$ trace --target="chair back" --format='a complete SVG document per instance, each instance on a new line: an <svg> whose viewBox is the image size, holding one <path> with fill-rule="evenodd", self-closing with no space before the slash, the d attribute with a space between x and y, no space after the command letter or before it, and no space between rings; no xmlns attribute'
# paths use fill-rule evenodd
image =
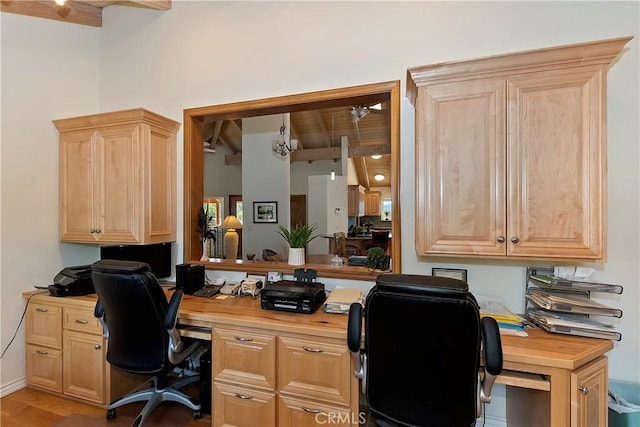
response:
<svg viewBox="0 0 640 427"><path fill-rule="evenodd" d="M368 247L379 247L386 251L387 249L389 238L389 232L386 230L373 230L371 233L371 243Z"/></svg>
<svg viewBox="0 0 640 427"><path fill-rule="evenodd" d="M379 275L376 284L368 294L365 305L365 350L368 357L366 380L367 387L366 396L370 410L379 417L405 425L428 426L471 426L475 424L477 400L481 334L479 308L466 283L455 279L439 277L398 274Z"/></svg>
<svg viewBox="0 0 640 427"><path fill-rule="evenodd" d="M152 374L161 372L170 366L168 359L169 336L163 323L168 305L165 294L155 276L150 272L147 264L139 262L108 260L101 260L92 264L92 278L99 302L102 306L109 333L108 339L107 360L110 364L133 373Z"/></svg>
<svg viewBox="0 0 640 427"><path fill-rule="evenodd" d="M335 240L334 245L334 254L340 257L343 257L347 255L346 246L346 234L343 232L335 232L333 235Z"/></svg>

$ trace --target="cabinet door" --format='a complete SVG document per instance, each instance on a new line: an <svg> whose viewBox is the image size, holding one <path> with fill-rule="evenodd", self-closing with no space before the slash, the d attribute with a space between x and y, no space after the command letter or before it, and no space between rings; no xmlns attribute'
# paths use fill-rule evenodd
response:
<svg viewBox="0 0 640 427"><path fill-rule="evenodd" d="M293 338L279 337L278 354L278 388L280 392L290 395L303 396L317 400L344 405L350 405L350 390L352 372L350 368L350 353L345 344L341 346L319 341L298 340Z"/></svg>
<svg viewBox="0 0 640 427"><path fill-rule="evenodd" d="M214 328L213 337L213 379L244 384L271 390L276 390L276 340L274 336L263 335L241 330L229 330Z"/></svg>
<svg viewBox="0 0 640 427"><path fill-rule="evenodd" d="M606 171L604 165L606 130L602 126L606 103L603 80L606 75L605 70L596 65L569 70L526 74L527 77L508 79L508 178L509 198L508 255L566 258L601 259L605 258L604 238Z"/></svg>
<svg viewBox="0 0 640 427"><path fill-rule="evenodd" d="M98 403L105 403L105 357L103 337L99 335L86 334L65 330L63 341L63 390L65 394Z"/></svg>
<svg viewBox="0 0 640 427"><path fill-rule="evenodd" d="M141 164L141 157L139 126L134 125L104 127L97 131L95 140L97 157L96 168L97 179L95 204L97 208L98 240L102 242L127 243L138 243L141 239L141 226L143 189L142 184L144 170Z"/></svg>
<svg viewBox="0 0 640 427"><path fill-rule="evenodd" d="M376 216L380 215L381 192L365 192L365 215Z"/></svg>
<svg viewBox="0 0 640 427"><path fill-rule="evenodd" d="M359 210L359 195L358 186L354 185L348 185L348 216L358 216Z"/></svg>
<svg viewBox="0 0 640 427"><path fill-rule="evenodd" d="M276 397L275 393L262 392L250 389L214 382L212 391L213 407L213 423L214 427L225 426L250 427L270 427L276 425Z"/></svg>
<svg viewBox="0 0 640 427"><path fill-rule="evenodd" d="M62 357L62 351L42 346L26 344L26 380L28 385L39 387L56 392L61 393L63 388L62 373L63 358Z"/></svg>
<svg viewBox="0 0 640 427"><path fill-rule="evenodd" d="M608 365L606 356L605 355L578 369L571 374L571 427L591 427L606 426L608 422L608 409L607 405L608 395L607 375Z"/></svg>
<svg viewBox="0 0 640 427"><path fill-rule="evenodd" d="M347 426L352 425L365 424L366 421L364 413L360 414L352 414L349 409L342 407L330 406L311 401L284 397L278 397L278 426L283 427L316 426L328 425L335 426ZM362 419L358 419L361 415Z"/></svg>
<svg viewBox="0 0 640 427"><path fill-rule="evenodd" d="M416 201L417 205L416 222L416 246L418 254L444 253L472 255L505 255L506 249L504 242L506 226L505 177L505 80L481 80L433 85L420 88L416 105Z"/></svg>
<svg viewBox="0 0 640 427"><path fill-rule="evenodd" d="M67 132L61 134L60 149L60 237L62 241L88 242L95 242L97 235L93 230L97 229L95 221L97 214L95 210L95 201L96 171L95 148L93 139L94 130Z"/></svg>
<svg viewBox="0 0 640 427"><path fill-rule="evenodd" d="M28 304L26 318L26 343L35 344L60 349L62 348L62 308L44 304L32 303Z"/></svg>

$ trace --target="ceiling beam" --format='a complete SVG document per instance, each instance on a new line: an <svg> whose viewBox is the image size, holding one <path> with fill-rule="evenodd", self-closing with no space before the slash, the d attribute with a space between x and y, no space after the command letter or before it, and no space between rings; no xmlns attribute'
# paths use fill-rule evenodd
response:
<svg viewBox="0 0 640 427"><path fill-rule="evenodd" d="M0 11L40 18L50 19L65 22L97 27L102 27L102 8L95 6L68 0L64 6L59 6L53 1L8 0L2 0L0 3Z"/></svg>

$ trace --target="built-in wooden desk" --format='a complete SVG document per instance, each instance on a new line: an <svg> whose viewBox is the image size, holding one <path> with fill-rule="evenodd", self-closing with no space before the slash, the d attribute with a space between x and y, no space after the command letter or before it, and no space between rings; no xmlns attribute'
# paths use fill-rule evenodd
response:
<svg viewBox="0 0 640 427"><path fill-rule="evenodd" d="M338 413L357 424L359 387L346 343L347 315L325 314L321 309L311 315L262 310L258 299L247 297L220 299L207 299L186 295L182 301L178 323L184 335L212 340L213 424L233 423L235 415L255 414L280 425L308 425L316 420L316 411ZM504 370L497 383L507 384L507 411L508 425L531 425L535 418L541 425L560 426L606 425L607 407L607 358L603 355L614 347L611 341L553 334L530 328L528 337L502 336ZM62 327L62 318L77 312L91 313L95 304L95 295L60 299L39 293L32 297L29 304L33 308L53 308L47 314L60 313L59 317L38 325L49 327L58 332ZM27 315L27 343L30 333L38 332L42 340L48 331L34 331ZM30 383L29 365L26 381L33 386L42 386ZM39 376L50 376L40 369ZM320 416L318 422L327 421ZM34 292L26 292L28 298Z"/></svg>

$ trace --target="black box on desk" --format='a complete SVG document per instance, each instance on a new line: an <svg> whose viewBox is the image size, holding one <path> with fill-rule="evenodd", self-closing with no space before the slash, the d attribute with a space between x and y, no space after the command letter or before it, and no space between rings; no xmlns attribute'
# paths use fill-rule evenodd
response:
<svg viewBox="0 0 640 427"><path fill-rule="evenodd" d="M261 292L261 308L264 309L309 314L313 313L323 304L326 299L326 294L324 284L315 282L302 282L283 280L265 286Z"/></svg>
<svg viewBox="0 0 640 427"><path fill-rule="evenodd" d="M176 288L183 290L185 294L191 295L203 287L205 283L205 269L203 265L192 266L189 264L180 264L176 266Z"/></svg>

